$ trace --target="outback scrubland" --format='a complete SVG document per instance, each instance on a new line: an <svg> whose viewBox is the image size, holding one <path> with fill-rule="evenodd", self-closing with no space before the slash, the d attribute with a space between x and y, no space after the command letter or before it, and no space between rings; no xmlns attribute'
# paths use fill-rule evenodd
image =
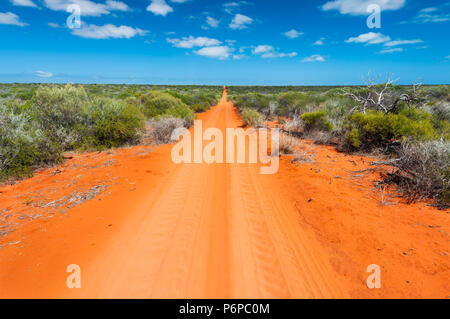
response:
<svg viewBox="0 0 450 319"><path fill-rule="evenodd" d="M431 198L441 207L448 207L450 200L450 171L448 165L450 154L450 85L426 86L418 84L407 86L395 85L390 80L381 84L370 83L366 86L340 87L265 87L252 86L230 87L229 98L239 110L246 126L261 126L268 121L273 121L281 125L287 136L282 135L281 146L286 153L292 153L296 143L288 136L294 136L313 140L315 144L334 145L340 151L351 153L381 155L387 159L378 164L391 166L396 169L383 177L382 183L394 185L412 201ZM205 86L87 85L2 84L0 88L0 180L29 177L36 168L61 163L65 151L101 150L126 145L136 145L147 137L157 144L169 142L170 133L179 126L190 127L197 113L206 111L220 99L220 87Z"/></svg>
<svg viewBox="0 0 450 319"><path fill-rule="evenodd" d="M195 116L195 112L207 111L211 105L215 105L220 97L220 88L161 86L93 85L69 85L5 84L0 86L0 181L13 177L29 177L36 168L61 162L65 151L102 150L114 147L137 144L145 137L146 125L155 125L164 128L176 119L182 120L182 124L189 128ZM175 120L175 125L180 124Z"/></svg>
<svg viewBox="0 0 450 319"><path fill-rule="evenodd" d="M320 88L306 87L229 87L230 98L239 110L245 123L249 125L260 125L267 120L279 123L287 134L313 140L315 144L332 145L342 152L384 156L385 160L379 162L380 165L389 165L395 169L391 173L385 175L381 183L396 185L401 192L411 201L432 197L440 207L448 207L450 200L450 172L449 168L450 150L450 86L424 86L417 84L406 86L393 85L391 81L380 84L370 83L366 86L350 87L324 87ZM281 142L282 146L287 143L288 152L293 153L291 139L285 137Z"/></svg>
<svg viewBox="0 0 450 319"><path fill-rule="evenodd" d="M37 84L0 84L0 297L69 298L337 298L447 298L449 289L448 226L450 107L450 86L398 86L388 83L351 87L229 87L222 93L222 86L59 85ZM275 175L261 175L257 164L175 164L171 159L173 129L183 126L192 132L193 119L201 119L205 128L274 127L280 128L280 170ZM75 263L82 268L82 289L67 289L67 265ZM374 264L381 268L381 289L369 289L366 282L368 266Z"/></svg>

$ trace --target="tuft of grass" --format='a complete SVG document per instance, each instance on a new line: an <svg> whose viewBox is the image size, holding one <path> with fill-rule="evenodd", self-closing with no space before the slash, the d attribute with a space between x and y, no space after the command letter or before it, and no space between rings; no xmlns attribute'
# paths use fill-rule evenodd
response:
<svg viewBox="0 0 450 319"><path fill-rule="evenodd" d="M280 154L285 155L294 154L299 143L297 138L291 136L283 133L280 133L279 138L279 148Z"/></svg>

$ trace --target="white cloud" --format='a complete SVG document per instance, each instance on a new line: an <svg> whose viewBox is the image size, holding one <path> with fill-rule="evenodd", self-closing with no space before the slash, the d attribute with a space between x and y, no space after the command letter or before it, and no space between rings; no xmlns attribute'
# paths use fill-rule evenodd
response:
<svg viewBox="0 0 450 319"><path fill-rule="evenodd" d="M438 8L436 7L428 7L430 8L425 8L419 11L422 13L428 13L438 11Z"/></svg>
<svg viewBox="0 0 450 319"><path fill-rule="evenodd" d="M20 21L19 17L15 14L10 12L4 13L0 12L0 24L15 25L20 26L22 27L27 25L27 24Z"/></svg>
<svg viewBox="0 0 450 319"><path fill-rule="evenodd" d="M45 0L45 5L50 9L56 11L66 11L68 6L71 4L76 4L80 6L82 15L87 16L99 16L104 14L108 14L110 13L107 8L106 5L93 2L89 0Z"/></svg>
<svg viewBox="0 0 450 319"><path fill-rule="evenodd" d="M302 60L302 62L324 62L325 60L325 58L323 56L319 55L313 55L308 57L307 57Z"/></svg>
<svg viewBox="0 0 450 319"><path fill-rule="evenodd" d="M255 47L252 52L254 53L252 54L261 54L269 52L274 50L274 48L272 46L268 45L259 45Z"/></svg>
<svg viewBox="0 0 450 319"><path fill-rule="evenodd" d="M268 52L261 55L262 58L279 58L290 57L294 57L298 55L298 53L296 52L286 53L272 52Z"/></svg>
<svg viewBox="0 0 450 319"><path fill-rule="evenodd" d="M297 52L285 53L281 53L276 51L274 47L269 45L259 45L255 47L254 47L252 51L253 55L259 55L263 58L279 58L290 57L294 57L298 55Z"/></svg>
<svg viewBox="0 0 450 319"><path fill-rule="evenodd" d="M194 51L195 54L211 58L215 58L223 60L228 58L231 54L232 49L227 46L208 46L210 47L206 47L199 49L201 50Z"/></svg>
<svg viewBox="0 0 450 319"><path fill-rule="evenodd" d="M392 39L388 36L384 35L380 33L369 32L369 33L362 34L357 37L352 37L345 41L345 42L350 43L365 43L368 45L373 44L377 44L387 42L391 40Z"/></svg>
<svg viewBox="0 0 450 319"><path fill-rule="evenodd" d="M239 10L241 6L249 4L247 1L234 1L232 2L228 2L223 4L224 11L229 14L232 15L238 10Z"/></svg>
<svg viewBox="0 0 450 319"><path fill-rule="evenodd" d="M18 6L33 7L37 8L37 5L31 0L11 0L12 4Z"/></svg>
<svg viewBox="0 0 450 319"><path fill-rule="evenodd" d="M118 1L111 0L107 0L106 3L107 7L111 10L122 11L130 11L130 9L128 5L126 3Z"/></svg>
<svg viewBox="0 0 450 319"><path fill-rule="evenodd" d="M82 37L86 38L97 39L120 38L131 38L137 35L145 35L148 31L137 28L121 25L123 26L117 26L110 24L99 26L91 24L92 25L84 25L79 29L73 29L72 34Z"/></svg>
<svg viewBox="0 0 450 319"><path fill-rule="evenodd" d="M80 6L81 10L81 14L84 16L99 16L108 14L112 11L128 11L129 7L124 2L108 0L104 3L97 3L93 1L89 0L43 0L46 7L52 10L57 11L66 11L70 4L76 4Z"/></svg>
<svg viewBox="0 0 450 319"><path fill-rule="evenodd" d="M321 38L315 42L312 44L316 46L320 46L324 45L324 42L325 38L323 37Z"/></svg>
<svg viewBox="0 0 450 319"><path fill-rule="evenodd" d="M448 13L448 7L450 6L450 2L447 2L442 5L435 7L431 7L420 10L418 14L410 21L405 21L401 22L402 24L409 23L434 23L445 22L450 21L450 13Z"/></svg>
<svg viewBox="0 0 450 319"><path fill-rule="evenodd" d="M253 19L247 16L240 14L236 14L232 20L232 21L229 26L232 29L244 29L248 27L248 25L252 23L253 21Z"/></svg>
<svg viewBox="0 0 450 319"><path fill-rule="evenodd" d="M174 47L181 48L190 49L194 47L218 46L222 42L215 39L204 37L196 37L191 36L187 37L183 37L182 39L173 39L167 38L167 42L171 43Z"/></svg>
<svg viewBox="0 0 450 319"><path fill-rule="evenodd" d="M53 76L54 75L50 72L40 71L35 71L35 75L39 77L45 78L49 78Z"/></svg>
<svg viewBox="0 0 450 319"><path fill-rule="evenodd" d="M59 24L50 22L51 23L48 23L49 26L53 28L58 28L61 26Z"/></svg>
<svg viewBox="0 0 450 319"><path fill-rule="evenodd" d="M299 37L299 36L304 34L303 32L295 31L297 30L293 29L289 31L284 33L284 35L291 39L294 39Z"/></svg>
<svg viewBox="0 0 450 319"><path fill-rule="evenodd" d="M405 5L406 0L335 0L326 2L325 4L321 6L322 10L326 11L333 10L338 10L341 14L362 15L367 15L367 6L374 4L379 5L383 11L390 10L397 10L401 8Z"/></svg>
<svg viewBox="0 0 450 319"><path fill-rule="evenodd" d="M390 47L402 45L411 44L423 43L423 41L419 39L414 39L416 40L400 40L390 41L385 43L384 46Z"/></svg>
<svg viewBox="0 0 450 319"><path fill-rule="evenodd" d="M217 28L218 27L220 22L216 19L212 17L208 16L206 19L206 23L211 27L213 28Z"/></svg>
<svg viewBox="0 0 450 319"><path fill-rule="evenodd" d="M237 7L241 5L240 2L227 2L229 3L224 3L223 6L226 7Z"/></svg>
<svg viewBox="0 0 450 319"><path fill-rule="evenodd" d="M402 52L405 50L402 48L392 48L390 49L384 49L379 52L381 54L388 54L398 52Z"/></svg>
<svg viewBox="0 0 450 319"><path fill-rule="evenodd" d="M159 15L166 16L168 13L173 12L173 8L168 5L165 0L152 0L150 5L147 7L147 11L149 11L156 15Z"/></svg>
<svg viewBox="0 0 450 319"><path fill-rule="evenodd" d="M412 22L417 23L434 23L445 22L450 21L450 14L433 14L435 15L427 14L421 14L416 17L416 19Z"/></svg>
<svg viewBox="0 0 450 319"><path fill-rule="evenodd" d="M394 47L403 45L423 43L423 41L419 39L409 40L393 40L388 36L378 33L369 32L369 33L359 35L358 37L350 38L344 42L351 43L365 43L366 45L377 44L382 44L386 47ZM404 50L398 47L396 50L385 49L379 52L379 53L383 54L387 53L400 52Z"/></svg>

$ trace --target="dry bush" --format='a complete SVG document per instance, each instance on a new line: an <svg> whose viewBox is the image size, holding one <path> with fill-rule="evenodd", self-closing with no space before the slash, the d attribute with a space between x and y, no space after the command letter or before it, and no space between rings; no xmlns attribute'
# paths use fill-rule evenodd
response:
<svg viewBox="0 0 450 319"><path fill-rule="evenodd" d="M439 101L431 107L431 113L435 115L440 121L444 120L450 122L450 103L446 101Z"/></svg>
<svg viewBox="0 0 450 319"><path fill-rule="evenodd" d="M155 120L151 120L149 123L150 131L149 135L153 143L158 144L166 144L172 142L176 142L172 140L172 134L175 129L179 128L186 127L186 121L182 119L173 117L165 117Z"/></svg>
<svg viewBox="0 0 450 319"><path fill-rule="evenodd" d="M314 144L321 145L331 145L336 143L336 138L332 132L316 131L309 133L307 138L312 140Z"/></svg>
<svg viewBox="0 0 450 319"><path fill-rule="evenodd" d="M288 120L284 123L283 127L286 131L290 132L297 131L301 128L302 124L301 120L298 118L293 118L292 120Z"/></svg>
<svg viewBox="0 0 450 319"><path fill-rule="evenodd" d="M432 141L419 143L406 141L402 145L399 152L399 158L388 163L379 162L376 164L390 164L397 168L395 172L385 175L382 183L387 184L395 184L401 192L407 196L410 203L421 199L430 198L436 200L440 207L448 207L450 203L450 170L449 166L450 150L450 142L441 140L442 141Z"/></svg>
<svg viewBox="0 0 450 319"><path fill-rule="evenodd" d="M289 154L293 154L295 151L299 142L297 138L291 136L286 134L280 133L279 138L279 148L280 154L286 155Z"/></svg>

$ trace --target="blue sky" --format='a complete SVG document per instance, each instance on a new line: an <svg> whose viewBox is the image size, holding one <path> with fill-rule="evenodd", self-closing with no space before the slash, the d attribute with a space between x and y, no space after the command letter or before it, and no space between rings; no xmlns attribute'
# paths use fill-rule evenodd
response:
<svg viewBox="0 0 450 319"><path fill-rule="evenodd" d="M327 85L360 84L369 74L383 78L389 73L402 84L408 84L417 80L430 84L450 84L450 2L433 0L298 0L294 1L280 0L120 0L0 0L0 82L46 82L180 84L275 85ZM366 10L369 4L380 5L381 28L368 28L367 19L370 14ZM81 9L79 28L69 28L67 24L69 4ZM69 18L72 26L77 21Z"/></svg>

